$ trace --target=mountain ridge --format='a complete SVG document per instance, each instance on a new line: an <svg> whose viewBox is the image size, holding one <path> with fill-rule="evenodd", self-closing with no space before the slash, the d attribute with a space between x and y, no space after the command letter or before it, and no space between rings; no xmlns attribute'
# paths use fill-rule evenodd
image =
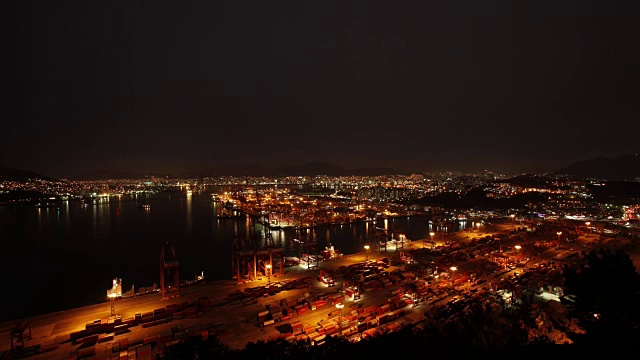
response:
<svg viewBox="0 0 640 360"><path fill-rule="evenodd" d="M60 181L60 180L31 171L27 170L5 167L0 167L0 180L26 181L30 179L38 179L50 181Z"/></svg>
<svg viewBox="0 0 640 360"><path fill-rule="evenodd" d="M151 177L180 178L191 178L225 176L260 176L271 177L294 176L314 176L318 175L335 176L367 176L404 175L412 173L384 167L377 168L365 167L349 169L333 165L326 162L311 162L300 165L286 165L275 167L269 167L254 163L233 163L174 174L150 172L131 172L103 169L97 169L83 172L67 178L73 180L141 179ZM566 175L580 179L594 178L613 181L633 181L640 178L640 157L636 154L625 154L614 158L601 156L576 162L549 174L556 175ZM60 181L60 180L31 171L5 167L0 167L0 180L8 180L25 181L32 178L53 181ZM423 172L415 171L416 175Z"/></svg>
<svg viewBox="0 0 640 360"><path fill-rule="evenodd" d="M560 175L568 175L573 177L585 179L590 178L594 178L615 181L628 181L640 177L640 157L636 154L624 154L617 157L607 157L601 156L577 162L556 171L553 174Z"/></svg>

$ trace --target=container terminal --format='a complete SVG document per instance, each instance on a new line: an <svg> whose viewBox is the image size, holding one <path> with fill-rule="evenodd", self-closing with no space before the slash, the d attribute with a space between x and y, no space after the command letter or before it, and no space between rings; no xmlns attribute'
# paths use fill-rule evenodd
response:
<svg viewBox="0 0 640 360"><path fill-rule="evenodd" d="M419 271L409 266L414 262L413 253L444 246L432 237L376 246L355 254L343 255L336 251L322 251L330 257L316 256L316 261L285 267L285 258L277 248L252 253L239 247L233 254L235 279L208 282L203 275L200 280L187 283L179 280L179 263L169 243L161 249L160 289L135 296L122 296L121 279L116 279L106 293L106 302L0 324L0 359L26 358L33 359L152 359L164 349L192 336L208 337L214 335L223 343L234 349L241 349L250 342L275 339L304 340L320 346L327 336L344 336L356 341L385 329L390 331L423 321L426 315L446 304L477 295L486 296L489 291L515 296L520 286L512 285L510 280L528 273L535 276L535 269L544 267L552 275L551 265L563 250L556 245L533 260L528 257L525 265L519 245L514 247L506 238L500 246L500 256L492 256L498 268L488 273L470 274L455 266L427 267ZM482 233L477 231L457 234L447 242L461 245L472 235L479 238L488 238L500 235L487 229ZM595 235L583 235L574 246L589 247L595 240ZM540 296L557 297L560 287L542 291ZM510 252L504 251L502 244L516 248ZM448 246L449 253L462 251Z"/></svg>

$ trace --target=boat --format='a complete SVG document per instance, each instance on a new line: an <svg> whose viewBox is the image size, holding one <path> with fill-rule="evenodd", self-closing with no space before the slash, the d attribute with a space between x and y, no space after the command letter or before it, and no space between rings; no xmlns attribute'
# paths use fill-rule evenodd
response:
<svg viewBox="0 0 640 360"><path fill-rule="evenodd" d="M219 219L234 219L241 218L242 216L242 215L235 212L230 212L225 210L215 216Z"/></svg>
<svg viewBox="0 0 640 360"><path fill-rule="evenodd" d="M50 203L39 203L34 206L37 208L49 208L54 207L57 205Z"/></svg>
<svg viewBox="0 0 640 360"><path fill-rule="evenodd" d="M145 203L141 205L138 205L138 208L145 209L150 209L150 204L146 203Z"/></svg>

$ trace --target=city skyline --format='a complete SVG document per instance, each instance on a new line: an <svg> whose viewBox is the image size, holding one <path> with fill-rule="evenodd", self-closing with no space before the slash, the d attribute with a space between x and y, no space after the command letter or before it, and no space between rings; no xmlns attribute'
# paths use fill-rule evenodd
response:
<svg viewBox="0 0 640 360"><path fill-rule="evenodd" d="M207 4L177 6L157 1L152 7L115 1L108 4L18 2L16 10L16 116L0 135L0 165L62 178L97 169L140 173L183 173L233 164L253 163L268 167L295 166L320 161L344 168L392 168L401 171L433 172L442 171L516 173L546 173L599 156L613 157L640 152L636 134L640 133L634 89L638 79L638 50L632 45L636 14L627 2L580 2L580 6L548 2L490 5L461 0L443 5L382 5L366 2L337 5Z"/></svg>

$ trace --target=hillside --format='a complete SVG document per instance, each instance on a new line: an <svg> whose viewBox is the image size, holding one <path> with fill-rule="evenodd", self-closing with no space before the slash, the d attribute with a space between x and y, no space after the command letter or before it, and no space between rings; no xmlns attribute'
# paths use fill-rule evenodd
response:
<svg viewBox="0 0 640 360"><path fill-rule="evenodd" d="M388 168L365 168L349 169L336 166L323 162L316 162L300 165L290 165L272 168L265 167L257 164L234 164L221 166L191 173L193 175L206 177L219 176L269 176L273 177L288 176L313 176L317 175L338 176L363 176L394 175L399 173L396 170Z"/></svg>
<svg viewBox="0 0 640 360"><path fill-rule="evenodd" d="M30 171L12 168L4 167L0 167L0 181L27 181L31 179L38 179L52 181L59 181L59 180L40 174Z"/></svg>
<svg viewBox="0 0 640 360"><path fill-rule="evenodd" d="M622 181L626 180L631 181L640 176L640 157L636 154L626 154L619 157L611 158L603 157L599 157L575 163L559 170L554 174L563 175L568 175L577 178L594 178L617 181Z"/></svg>

